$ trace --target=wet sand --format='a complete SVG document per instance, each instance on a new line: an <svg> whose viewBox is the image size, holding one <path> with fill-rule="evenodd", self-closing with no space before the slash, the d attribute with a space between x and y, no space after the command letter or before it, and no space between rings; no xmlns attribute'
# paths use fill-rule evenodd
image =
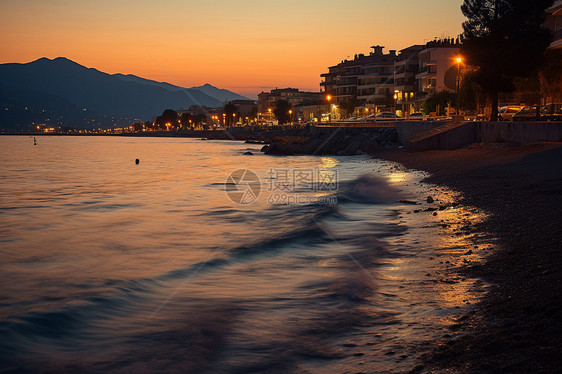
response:
<svg viewBox="0 0 562 374"><path fill-rule="evenodd" d="M488 213L490 218L472 227L466 227L464 232L477 232L483 241L495 240L495 249L486 255L486 261L482 263L470 263L457 270L467 276L483 278L492 285L485 297L470 313L459 318L450 337L446 335L443 341L433 342L432 352L424 357L420 365L412 372L520 373L556 373L562 365L562 315L561 311L562 205L562 143L547 143L523 146L504 144L475 145L455 151L432 151L413 153L402 150L384 151L377 153L374 157L398 162L409 168L431 172L427 182L448 186L463 193L461 204L475 207Z"/></svg>

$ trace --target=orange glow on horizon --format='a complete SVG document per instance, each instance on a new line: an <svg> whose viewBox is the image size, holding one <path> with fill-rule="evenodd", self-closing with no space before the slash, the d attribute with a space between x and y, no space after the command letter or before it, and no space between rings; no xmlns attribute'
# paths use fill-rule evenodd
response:
<svg viewBox="0 0 562 374"><path fill-rule="evenodd" d="M55 2L30 0L4 4L0 17L0 31L3 43L0 63L16 62L25 63L44 57L65 57L85 66L112 74L117 73L129 74L186 87L198 86L207 83L250 96L277 87L295 87L319 92L322 73L330 66L357 53L368 53L371 45L380 44L389 49L400 49L427 41L444 34L455 36L460 33L463 17L460 11L461 0L410 1L396 5L391 3L354 0L345 4L334 0L300 2L290 0L280 3L262 3L246 0L231 2L220 0L213 2L190 2L171 0L165 2L121 0L114 2L94 2L59 0ZM325 25L337 23L338 27L330 28ZM387 30L411 30L390 33ZM439 20L430 23L427 19Z"/></svg>

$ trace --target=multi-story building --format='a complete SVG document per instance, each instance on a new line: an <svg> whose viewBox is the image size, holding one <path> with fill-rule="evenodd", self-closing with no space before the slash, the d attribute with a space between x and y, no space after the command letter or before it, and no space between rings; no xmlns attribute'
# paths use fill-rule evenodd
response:
<svg viewBox="0 0 562 374"><path fill-rule="evenodd" d="M253 100L232 100L227 103L227 104L231 104L235 106L237 111L240 115L242 118L249 117L256 114L257 112L257 108L258 104L257 101Z"/></svg>
<svg viewBox="0 0 562 374"><path fill-rule="evenodd" d="M550 43L550 48L555 49L562 49L562 0L557 0L547 11L546 26L552 31L553 35L553 40L551 44Z"/></svg>
<svg viewBox="0 0 562 374"><path fill-rule="evenodd" d="M416 74L418 73L419 63L418 55L425 47L422 45L414 45L407 48L400 50L397 59L394 64L394 89L397 108L399 108L403 115L411 112L411 106L415 99L418 89L418 84L416 80Z"/></svg>
<svg viewBox="0 0 562 374"><path fill-rule="evenodd" d="M263 92L258 95L258 112L262 113L266 113L274 110L276 106L276 102L280 100L286 100L292 107L305 103L315 103L322 100L322 93L318 92L311 92L301 91L295 88L286 88L282 89L275 89L268 92Z"/></svg>
<svg viewBox="0 0 562 374"><path fill-rule="evenodd" d="M396 51L391 50L387 55L383 53L384 46L372 46L373 51L368 55L361 54L355 55L354 60L345 60L338 64L328 68L328 72L321 75L324 80L321 84L325 94L332 96L334 104L340 104L349 100L357 100L359 105L372 106L380 105L383 106L392 103L392 98L394 86L394 63L397 58Z"/></svg>
<svg viewBox="0 0 562 374"><path fill-rule="evenodd" d="M416 78L418 82L418 92L425 94L433 94L442 91L455 91L458 74L458 63L456 59L459 55L460 43L457 41L445 39L446 40L438 40L427 43L423 50L419 52L418 57L419 63Z"/></svg>

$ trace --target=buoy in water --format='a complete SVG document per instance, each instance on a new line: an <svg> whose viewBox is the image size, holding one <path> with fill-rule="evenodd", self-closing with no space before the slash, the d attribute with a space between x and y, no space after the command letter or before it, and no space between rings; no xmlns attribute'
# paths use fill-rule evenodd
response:
<svg viewBox="0 0 562 374"><path fill-rule="evenodd" d="M137 158L135 161L136 164L138 165L140 162L141 161Z"/></svg>

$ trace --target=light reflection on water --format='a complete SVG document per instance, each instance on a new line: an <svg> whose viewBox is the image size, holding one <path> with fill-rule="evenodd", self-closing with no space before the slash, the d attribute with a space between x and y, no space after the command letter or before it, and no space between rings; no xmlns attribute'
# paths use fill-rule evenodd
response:
<svg viewBox="0 0 562 374"><path fill-rule="evenodd" d="M2 285L0 311L0 360L17 369L92 372L247 372L403 371L414 366L420 343L440 337L459 308L478 300L477 281L455 277L450 269L463 265L463 253L473 247L470 237L449 231L466 220L483 219L480 214L461 207L440 212L436 217L427 212L413 214L414 207L397 204L399 198L418 199L429 189L443 200L459 198L452 192L418 184L423 175L405 171L387 163L369 161L359 157L272 157L259 155L259 149L249 147L256 156L243 156L249 146L241 143L184 139L68 137L38 137L38 147L27 137L0 137L3 160L0 170L0 277ZM266 182L269 168L330 168L339 172L341 203L336 206L270 206L265 191L253 205L233 205L224 190L224 182L231 171L241 168L254 170ZM442 218L450 224L448 229L440 227ZM381 178L359 177L366 172ZM316 197L327 193L311 192Z"/></svg>

